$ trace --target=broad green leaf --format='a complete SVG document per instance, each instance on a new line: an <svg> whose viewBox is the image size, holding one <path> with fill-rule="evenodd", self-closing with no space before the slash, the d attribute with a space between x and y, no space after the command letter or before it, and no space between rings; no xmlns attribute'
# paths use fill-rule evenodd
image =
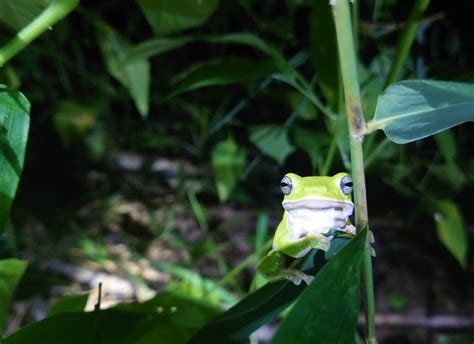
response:
<svg viewBox="0 0 474 344"><path fill-rule="evenodd" d="M56 303L52 305L47 314L47 318L57 314L65 312L82 312L86 305L89 295L87 294L82 294L78 295L66 295L59 299Z"/></svg>
<svg viewBox="0 0 474 344"><path fill-rule="evenodd" d="M238 145L231 137L218 143L212 150L212 164L214 177L220 201L224 201L227 200L231 192L237 183L244 169L246 160L246 155L245 150Z"/></svg>
<svg viewBox="0 0 474 344"><path fill-rule="evenodd" d="M5 259L0 261L0 338L5 328L10 304L14 292L18 283L27 267L27 263L24 261L16 259Z"/></svg>
<svg viewBox="0 0 474 344"><path fill-rule="evenodd" d="M184 71L181 75L177 77L179 81L171 95L168 97L173 97L182 93L204 87L230 84L259 79L270 75L277 69L272 61L255 61L233 58L221 59L197 64Z"/></svg>
<svg viewBox="0 0 474 344"><path fill-rule="evenodd" d="M396 83L387 88L378 100L374 118L368 124L368 133L377 129L383 130L390 140L399 144L403 144L424 138L465 122L474 121L474 84L426 80L409 80Z"/></svg>
<svg viewBox="0 0 474 344"><path fill-rule="evenodd" d="M280 326L272 341L272 344L287 343L320 343L343 344L353 343L356 329L359 304L360 269L368 230L363 230L322 268L308 288L303 292L295 305Z"/></svg>
<svg viewBox="0 0 474 344"><path fill-rule="evenodd" d="M318 76L318 82L329 103L334 106L336 105L339 85L338 59L335 28L331 11L331 7L326 0L313 0L312 5L310 19L310 45L311 61Z"/></svg>
<svg viewBox="0 0 474 344"><path fill-rule="evenodd" d="M215 11L219 4L219 0L136 0L136 1L144 13L156 36L157 35L166 35L172 33L199 26L205 23L208 19Z"/></svg>
<svg viewBox="0 0 474 344"><path fill-rule="evenodd" d="M274 159L281 165L286 160L287 156L293 152L295 148L288 140L286 128L275 125L262 125L251 128L250 140L266 155Z"/></svg>
<svg viewBox="0 0 474 344"><path fill-rule="evenodd" d="M463 268L466 268L467 262L468 247L469 247L467 234L465 232L462 216L456 204L449 200L438 200L436 203L436 211L434 215L438 237L440 240L456 259Z"/></svg>
<svg viewBox="0 0 474 344"><path fill-rule="evenodd" d="M9 26L13 29L17 31L21 29L25 26L41 13L49 4L52 0L0 0L0 21L1 21Z"/></svg>
<svg viewBox="0 0 474 344"><path fill-rule="evenodd" d="M90 343L117 344L135 343L140 344L156 343L165 344L175 344L186 343L192 334L207 321L219 313L216 309L205 304L176 293L165 292L142 304L137 303L120 305L114 309L84 313L80 312L71 312L61 313L37 322L27 325L12 335L3 340L1 344L24 344L28 343L43 344L63 344L67 338L67 343L76 344Z"/></svg>
<svg viewBox="0 0 474 344"><path fill-rule="evenodd" d="M0 234L2 233L10 211L11 205L15 196L20 177L23 169L29 126L29 118L30 104L24 95L17 91L10 91L0 84Z"/></svg>
<svg viewBox="0 0 474 344"><path fill-rule="evenodd" d="M105 60L108 72L116 79L127 89L135 103L135 105L142 117L148 116L149 106L150 70L150 65L147 59L143 59L125 60L125 53L130 45L129 43L110 27L104 24L97 24L99 45Z"/></svg>

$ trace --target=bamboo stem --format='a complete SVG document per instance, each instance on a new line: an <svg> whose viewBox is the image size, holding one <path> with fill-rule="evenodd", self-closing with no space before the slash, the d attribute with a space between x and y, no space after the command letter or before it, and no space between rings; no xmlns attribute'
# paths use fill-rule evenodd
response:
<svg viewBox="0 0 474 344"><path fill-rule="evenodd" d="M53 0L49 6L38 16L26 26L22 29L6 44L0 48L0 67L4 65L8 61L26 47L35 39L46 30L51 29L54 24L63 18L68 14L79 4L79 0Z"/></svg>
<svg viewBox="0 0 474 344"><path fill-rule="evenodd" d="M368 226L368 215L364 166L362 144L366 126L365 120L362 111L359 84L357 73L357 61L352 30L349 5L347 0L338 0L333 2L333 12L336 29L336 33L339 55L339 60L344 89L346 111L348 120L352 175L354 186L355 220L357 229L359 231ZM365 296L365 311L367 328L366 337L367 344L376 344L375 323L374 319L375 315L375 308L372 269L371 247L368 241L364 252L363 267L363 284Z"/></svg>

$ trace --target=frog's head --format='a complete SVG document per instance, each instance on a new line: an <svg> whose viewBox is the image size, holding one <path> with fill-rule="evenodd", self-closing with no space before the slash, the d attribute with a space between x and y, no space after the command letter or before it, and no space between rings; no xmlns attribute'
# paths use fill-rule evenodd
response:
<svg viewBox="0 0 474 344"><path fill-rule="evenodd" d="M287 173L281 181L280 186L284 196L282 204L286 211L291 215L295 217L310 219L325 217L332 221L338 225L344 225L353 211L354 206L351 200L352 186L352 181L350 177L347 173L339 173L333 176L321 176L301 177L293 173Z"/></svg>

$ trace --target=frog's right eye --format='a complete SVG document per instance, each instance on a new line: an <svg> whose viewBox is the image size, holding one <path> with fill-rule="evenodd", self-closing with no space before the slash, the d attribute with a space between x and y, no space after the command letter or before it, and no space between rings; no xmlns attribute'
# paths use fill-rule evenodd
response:
<svg viewBox="0 0 474 344"><path fill-rule="evenodd" d="M288 176L284 176L280 183L280 187L283 194L288 195L290 194L293 188L292 181Z"/></svg>

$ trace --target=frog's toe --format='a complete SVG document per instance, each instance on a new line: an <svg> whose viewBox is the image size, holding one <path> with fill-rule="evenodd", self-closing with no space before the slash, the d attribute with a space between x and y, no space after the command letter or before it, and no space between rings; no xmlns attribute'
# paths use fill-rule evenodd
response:
<svg viewBox="0 0 474 344"><path fill-rule="evenodd" d="M309 286L310 284L314 279L314 277L310 275L305 274L302 278L305 283Z"/></svg>
<svg viewBox="0 0 474 344"><path fill-rule="evenodd" d="M370 244L374 244L375 242L375 240L373 232L369 230L368 233L368 239Z"/></svg>
<svg viewBox="0 0 474 344"><path fill-rule="evenodd" d="M311 240L311 245L313 248L322 250L326 252L329 250L333 236L326 237L321 235Z"/></svg>

